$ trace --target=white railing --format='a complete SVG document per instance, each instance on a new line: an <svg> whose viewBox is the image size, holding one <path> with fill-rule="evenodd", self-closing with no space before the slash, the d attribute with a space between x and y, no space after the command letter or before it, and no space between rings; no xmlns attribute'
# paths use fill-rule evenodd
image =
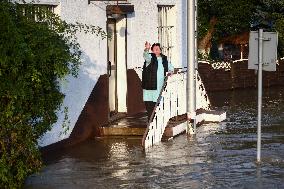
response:
<svg viewBox="0 0 284 189"><path fill-rule="evenodd" d="M201 109L210 110L210 101L208 96L204 85L200 76L198 72L197 73L196 90L196 109Z"/></svg>
<svg viewBox="0 0 284 189"><path fill-rule="evenodd" d="M148 124L142 140L142 145L147 148L161 141L164 131L169 120L174 116L181 115L186 113L186 90L181 90L186 87L186 74L182 73L178 73L166 78L164 86L162 90L155 108L150 119L152 121Z"/></svg>
<svg viewBox="0 0 284 189"><path fill-rule="evenodd" d="M248 61L248 59L240 59L238 60L234 60L233 63L244 62L244 61Z"/></svg>
<svg viewBox="0 0 284 189"><path fill-rule="evenodd" d="M238 59L240 60L235 60L231 62L211 62L208 60L201 60L197 62L199 63L210 64L213 69L218 70L216 69L221 69L230 70L231 68L231 64L240 63L246 61L248 61L248 59ZM279 60L284 60L284 57L280 58L280 59L276 61L277 65L279 65Z"/></svg>
<svg viewBox="0 0 284 189"><path fill-rule="evenodd" d="M148 123L147 128L143 137L142 141L142 145L147 148L156 144L160 142L164 133L164 131L170 119L177 116L181 115L186 114L186 106L187 102L186 95L186 89L187 75L185 71L174 74L171 76L166 77L164 86L160 94L158 101L150 119L153 122ZM198 109L202 108L209 110L210 103L206 91L199 74L197 74L197 83L196 90L197 100L196 104Z"/></svg>
<svg viewBox="0 0 284 189"><path fill-rule="evenodd" d="M216 69L221 69L230 70L231 68L231 64L238 63L249 60L247 59L238 59L240 60L235 60L231 62L223 62L225 61L219 62L211 62L208 60L201 60L197 62L202 63L209 64L211 65L213 69L218 70Z"/></svg>
<svg viewBox="0 0 284 189"><path fill-rule="evenodd" d="M227 70L231 69L231 63L229 62L213 62L211 65L213 69L223 69Z"/></svg>

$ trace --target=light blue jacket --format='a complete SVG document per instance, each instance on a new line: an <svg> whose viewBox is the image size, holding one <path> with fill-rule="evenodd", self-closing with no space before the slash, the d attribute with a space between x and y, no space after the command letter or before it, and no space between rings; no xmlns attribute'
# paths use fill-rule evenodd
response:
<svg viewBox="0 0 284 189"><path fill-rule="evenodd" d="M158 62L157 77L157 89L155 90L147 90L143 89L143 99L144 101L148 101L157 102L159 96L164 83L164 68L162 63L162 59L161 57L157 57ZM146 66L147 66L151 63L152 55L148 52L150 51L144 51L143 56L146 62ZM173 72L174 70L174 68L170 62L168 62L168 68L169 72Z"/></svg>

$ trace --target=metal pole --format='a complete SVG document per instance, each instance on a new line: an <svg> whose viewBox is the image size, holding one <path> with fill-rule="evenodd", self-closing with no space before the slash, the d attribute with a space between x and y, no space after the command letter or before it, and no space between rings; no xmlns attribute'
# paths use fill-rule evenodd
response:
<svg viewBox="0 0 284 189"><path fill-rule="evenodd" d="M198 0L195 0L195 69L197 72L198 68L198 39L197 41L198 37L198 27L197 23L199 22L197 22L198 16L198 8L197 10L198 6Z"/></svg>
<svg viewBox="0 0 284 189"><path fill-rule="evenodd" d="M261 160L261 123L262 105L262 71L263 53L263 29L259 29L258 42L258 120L257 137L257 162L260 162Z"/></svg>
<svg viewBox="0 0 284 189"><path fill-rule="evenodd" d="M194 78L195 70L195 1L193 0L187 0L187 114L190 118L195 120L195 117L192 116L195 115L195 82ZM187 131L192 132L190 133L195 134L195 129L193 132L189 127ZM188 122L188 127L192 124Z"/></svg>
<svg viewBox="0 0 284 189"><path fill-rule="evenodd" d="M195 72L194 90L194 110L196 113L197 100L196 87L198 87L200 86L197 86L197 82L198 66L198 40L197 42L198 36L198 27L197 23L198 11L198 0L195 0L195 21L194 19L195 23L195 44L194 49L195 47L195 63L194 65L195 69L194 74ZM193 128L194 126L194 131L196 134L196 119L194 119Z"/></svg>

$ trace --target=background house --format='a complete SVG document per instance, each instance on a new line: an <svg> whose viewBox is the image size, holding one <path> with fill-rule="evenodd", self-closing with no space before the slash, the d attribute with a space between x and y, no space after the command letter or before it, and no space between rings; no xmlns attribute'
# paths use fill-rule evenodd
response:
<svg viewBox="0 0 284 189"><path fill-rule="evenodd" d="M220 41L218 51L219 49L219 56L221 60L228 61L232 61L242 59L246 59L248 58L249 46L249 32L244 32L244 33L237 35L235 35L224 38Z"/></svg>

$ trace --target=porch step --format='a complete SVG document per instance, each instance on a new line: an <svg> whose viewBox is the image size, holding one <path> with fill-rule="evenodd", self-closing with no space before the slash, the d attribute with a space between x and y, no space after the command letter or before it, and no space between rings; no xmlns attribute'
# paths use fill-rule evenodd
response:
<svg viewBox="0 0 284 189"><path fill-rule="evenodd" d="M170 121L165 129L162 139L163 140L165 141L170 139L185 132L186 131L187 123L187 116L188 115L184 114L177 117L171 118ZM226 112L224 111L211 110L207 110L199 109L201 110L197 110L196 120L197 124L197 126L203 124L201 123L214 122L221 122L225 120L226 118Z"/></svg>
<svg viewBox="0 0 284 189"><path fill-rule="evenodd" d="M127 116L127 114L126 113L122 113L118 112L119 113L113 113L113 114L110 119L109 121L110 123L118 120L123 118Z"/></svg>
<svg viewBox="0 0 284 189"><path fill-rule="evenodd" d="M185 132L186 131L187 121L187 115L185 114L179 116L171 118L166 128L165 129L162 139L162 141L166 141Z"/></svg>
<svg viewBox="0 0 284 189"><path fill-rule="evenodd" d="M101 136L140 136L142 137L146 129L147 125L147 114L144 112L131 116L127 116L117 120L113 121L107 125L105 125L99 128Z"/></svg>
<svg viewBox="0 0 284 189"><path fill-rule="evenodd" d="M101 127L100 130L100 134L101 132L102 136L140 136L142 137L146 129L146 126L145 128L141 128L119 127Z"/></svg>
<svg viewBox="0 0 284 189"><path fill-rule="evenodd" d="M102 137L123 137L121 138L133 136L140 137L142 138L146 130L147 124L147 114L145 113L141 113L134 116L128 116L115 121L107 125L100 127L100 133ZM181 116L175 117L170 120L165 130L165 135L164 133L165 138L170 138L179 134L180 134L185 131L185 126L187 125L182 123L186 121L186 117L187 116L183 115Z"/></svg>
<svg viewBox="0 0 284 189"><path fill-rule="evenodd" d="M199 109L201 110L197 110L196 122L198 123L207 122L221 122L225 120L226 118L226 113L225 111L211 110L207 110Z"/></svg>
<svg viewBox="0 0 284 189"><path fill-rule="evenodd" d="M147 116L145 112L138 114L134 116L129 116L116 120L109 124L99 128L101 136L104 137L108 136L111 137L128 137L132 136L141 137L143 136L147 126ZM187 122L187 118L186 114L184 114L179 116L171 118L167 126L163 135L163 140L167 140L183 133L186 131ZM198 110L196 117L198 125L205 122L220 122L226 120L226 112L222 111L210 110Z"/></svg>

